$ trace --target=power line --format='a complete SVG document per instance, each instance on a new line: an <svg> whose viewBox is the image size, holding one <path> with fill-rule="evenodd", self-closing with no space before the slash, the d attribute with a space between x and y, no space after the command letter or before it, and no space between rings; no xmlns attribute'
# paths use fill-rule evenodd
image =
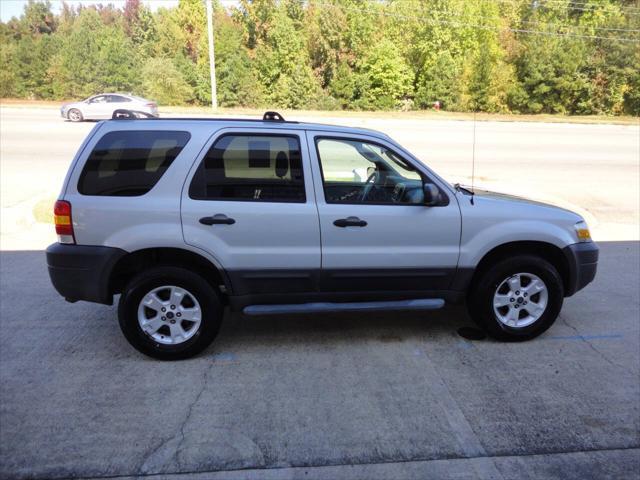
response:
<svg viewBox="0 0 640 480"><path fill-rule="evenodd" d="M606 11L608 10L612 12L623 11L640 11L640 7L624 6L620 6L616 8L610 8L614 5L596 5L592 3L588 2L579 2L571 0L539 0L543 4L548 4L564 5L569 8L573 8L575 6L579 6L583 8L598 9Z"/></svg>
<svg viewBox="0 0 640 480"><path fill-rule="evenodd" d="M554 6L564 7L575 10L588 11L602 11L606 13L626 13L633 15L640 15L640 7L621 6L616 9L613 5L596 5L586 2L576 2L572 0L529 0L525 1L515 0L486 0L486 1L495 3L510 4L518 6L522 6L532 8L543 7L547 4ZM395 0L396 2L409 1L414 1L412 0Z"/></svg>
<svg viewBox="0 0 640 480"><path fill-rule="evenodd" d="M628 29L604 27L600 27L581 25L577 25L557 24L533 21L519 20L519 23L534 25L538 25L543 27L560 28L582 28L604 31L628 32L633 33L640 33L640 29ZM461 12L446 12L439 10L435 10L432 12L440 15L451 16L455 16L459 17L463 15ZM474 15L474 19L493 20L493 17Z"/></svg>
<svg viewBox="0 0 640 480"><path fill-rule="evenodd" d="M328 3L317 1L316 4L328 7L338 8L344 11L348 11L358 13L363 13L371 15L379 15L407 20L420 20L430 24L438 24L450 26L454 28L467 28L496 31L509 31L515 33L528 34L544 36L551 36L567 38L614 41L636 43L640 43L640 39L636 39L625 37L607 37L595 35L572 34L537 30L513 28L509 27L499 27L444 20L439 20L429 17L400 15L383 11L376 12L365 8L355 9Z"/></svg>
<svg viewBox="0 0 640 480"><path fill-rule="evenodd" d="M546 5L553 7L564 7L568 9L586 12L591 12L602 11L606 13L619 13L634 16L640 15L640 11L636 11L634 7L619 7L619 10L607 8L609 5L604 5L600 6L596 5L592 5L585 3L580 4L569 1L568 3L562 2L554 3L550 0L539 0L539 3L534 0L527 5L513 0L493 0L494 2L499 3L527 6L530 8L540 8ZM634 10L625 10L628 8L632 8Z"/></svg>

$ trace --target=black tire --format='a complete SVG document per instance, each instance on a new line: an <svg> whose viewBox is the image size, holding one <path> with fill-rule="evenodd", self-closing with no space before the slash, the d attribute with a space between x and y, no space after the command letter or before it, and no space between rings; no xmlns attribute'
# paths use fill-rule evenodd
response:
<svg viewBox="0 0 640 480"><path fill-rule="evenodd" d="M469 295L468 310L472 319L492 337L502 341L525 341L536 337L546 331L554 322L559 314L563 304L564 292L563 282L556 268L541 257L530 255L520 255L500 260L481 275L473 284ZM546 307L540 318L530 325L518 328L510 327L499 321L494 311L493 302L494 294L503 281L518 273L527 273L534 274L542 280L547 288L548 298Z"/></svg>
<svg viewBox="0 0 640 480"><path fill-rule="evenodd" d="M84 119L82 114L80 110L76 109L72 109L67 113L67 117L70 121L75 122L82 122Z"/></svg>
<svg viewBox="0 0 640 480"><path fill-rule="evenodd" d="M188 270L179 267L161 266L146 270L134 277L127 285L120 298L118 309L119 324L124 335L131 345L142 353L151 357L162 360L177 360L191 357L199 353L211 344L219 330L223 315L223 307L218 294L214 288L200 276ZM143 331L138 322L138 308L143 297L153 289L167 285L177 286L186 290L196 299L200 306L201 314L201 323L197 330L192 337L182 343L170 345L160 343Z"/></svg>

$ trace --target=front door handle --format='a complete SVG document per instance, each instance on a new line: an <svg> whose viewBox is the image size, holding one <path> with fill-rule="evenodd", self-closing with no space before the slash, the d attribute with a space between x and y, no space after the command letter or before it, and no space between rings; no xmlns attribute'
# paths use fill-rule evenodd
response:
<svg viewBox="0 0 640 480"><path fill-rule="evenodd" d="M367 226L367 222L358 218L359 217L351 216L349 217L335 220L333 223L336 226L342 228L352 226L359 227L363 227Z"/></svg>
<svg viewBox="0 0 640 480"><path fill-rule="evenodd" d="M223 214L217 214L207 217L203 217L199 219L199 222L204 225L211 225L222 224L231 225L235 223L235 219L228 217Z"/></svg>

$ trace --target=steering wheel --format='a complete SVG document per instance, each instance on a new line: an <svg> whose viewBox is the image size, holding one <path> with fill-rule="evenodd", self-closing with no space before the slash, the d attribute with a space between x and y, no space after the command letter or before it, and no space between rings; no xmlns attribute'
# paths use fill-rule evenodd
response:
<svg viewBox="0 0 640 480"><path fill-rule="evenodd" d="M379 171L376 169L367 179L360 198L360 202L364 202L377 182L379 178Z"/></svg>

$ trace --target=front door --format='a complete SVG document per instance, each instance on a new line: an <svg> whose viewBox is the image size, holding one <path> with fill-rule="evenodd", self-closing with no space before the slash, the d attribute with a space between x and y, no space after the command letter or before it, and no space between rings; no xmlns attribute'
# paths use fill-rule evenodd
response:
<svg viewBox="0 0 640 480"><path fill-rule="evenodd" d="M111 118L112 110L112 106L109 102L109 95L99 95L90 99L85 109L85 118L98 119L104 119Z"/></svg>
<svg viewBox="0 0 640 480"><path fill-rule="evenodd" d="M457 266L461 223L459 207L455 198L443 185L431 178L427 169L411 163L397 153L393 145L386 141L365 136L326 134L319 132L308 132L307 136L313 164L321 232L322 254L321 289L326 292L353 292L358 291L399 292L408 296L418 296L427 292L448 289ZM441 200L439 206L425 206L423 182L435 183L440 190Z"/></svg>
<svg viewBox="0 0 640 480"><path fill-rule="evenodd" d="M317 210L314 203L310 166L304 132L277 129L260 131L223 129L213 137L187 180L183 193L181 212L185 242L205 251L218 260L228 274L235 295L292 293L312 292L316 289L320 263L320 238Z"/></svg>

